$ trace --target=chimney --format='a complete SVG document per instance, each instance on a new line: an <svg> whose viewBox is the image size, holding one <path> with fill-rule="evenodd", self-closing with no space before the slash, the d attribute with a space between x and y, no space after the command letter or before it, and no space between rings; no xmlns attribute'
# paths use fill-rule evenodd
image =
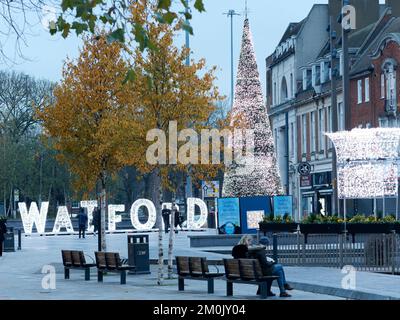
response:
<svg viewBox="0 0 400 320"><path fill-rule="evenodd" d="M350 4L356 8L356 27L358 30L363 28L379 20L380 14L379 0L350 0Z"/></svg>
<svg viewBox="0 0 400 320"><path fill-rule="evenodd" d="M380 14L379 0L350 0L350 5L354 6L356 10L356 27L358 30L379 20ZM339 37L341 33L341 27L339 23L337 23L337 17L341 14L342 4L342 0L329 0L328 8L329 12L329 15L333 17L334 21L334 29L337 33ZM386 0L388 2L395 4L392 5L400 8L400 0Z"/></svg>
<svg viewBox="0 0 400 320"><path fill-rule="evenodd" d="M385 2L386 6L391 7L392 11L392 15L396 17L400 17L400 1L398 0L386 0Z"/></svg>

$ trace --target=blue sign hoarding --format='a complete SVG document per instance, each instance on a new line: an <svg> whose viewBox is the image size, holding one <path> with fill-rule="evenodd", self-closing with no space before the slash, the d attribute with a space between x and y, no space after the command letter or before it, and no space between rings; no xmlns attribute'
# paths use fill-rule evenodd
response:
<svg viewBox="0 0 400 320"><path fill-rule="evenodd" d="M239 198L220 198L217 200L218 210L218 229L220 234L240 234L241 232L240 215L240 211Z"/></svg>
<svg viewBox="0 0 400 320"><path fill-rule="evenodd" d="M293 217L293 203L292 196L275 196L273 199L273 209L274 215L275 217L282 216L286 214L290 216L288 217Z"/></svg>
<svg viewBox="0 0 400 320"><path fill-rule="evenodd" d="M270 197L265 196L261 197L250 197L240 198L241 219L242 233L255 233L259 227L258 223L262 220L265 215L269 215L271 212L271 208Z"/></svg>

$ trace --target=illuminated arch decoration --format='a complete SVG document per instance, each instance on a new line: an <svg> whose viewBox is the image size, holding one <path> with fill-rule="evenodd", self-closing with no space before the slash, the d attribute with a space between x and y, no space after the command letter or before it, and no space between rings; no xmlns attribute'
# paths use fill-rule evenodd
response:
<svg viewBox="0 0 400 320"><path fill-rule="evenodd" d="M134 228L138 230L151 230L154 226L156 222L156 209L152 201L145 199L138 199L132 204L130 212L131 221ZM142 207L143 206L147 207L148 213L148 218L147 223L143 224L139 221L139 217L138 212L140 207Z"/></svg>
<svg viewBox="0 0 400 320"><path fill-rule="evenodd" d="M65 228L67 232L71 233L75 232L74 231L70 217L66 206L59 206L58 209L57 214L52 232L55 234L60 233L61 228Z"/></svg>
<svg viewBox="0 0 400 320"><path fill-rule="evenodd" d="M398 194L398 176L399 172L398 167L400 140L400 129L396 128L375 128L373 129L354 129L350 131L331 133L326 134L332 141L335 147L337 156L338 192L339 199L366 199L390 197L396 197Z"/></svg>
<svg viewBox="0 0 400 320"><path fill-rule="evenodd" d="M32 234L33 225L36 224L36 228L38 233L45 233L45 228L48 210L49 202L41 202L40 214L36 202L32 202L29 209L29 214L28 212L26 203L22 202L19 202L18 205L22 221L25 234Z"/></svg>
<svg viewBox="0 0 400 320"><path fill-rule="evenodd" d="M122 221L122 217L121 215L117 215L116 212L124 212L125 210L125 205L121 204L123 205L108 205L108 231L112 231L111 232L116 230L116 223L118 223Z"/></svg>
<svg viewBox="0 0 400 320"><path fill-rule="evenodd" d="M188 214L187 215L187 228L190 229L200 229L204 226L207 221L208 213L207 205L206 204L203 200L196 198L188 198L187 201ZM199 207L200 211L200 215L196 220L195 217L195 208L196 204Z"/></svg>

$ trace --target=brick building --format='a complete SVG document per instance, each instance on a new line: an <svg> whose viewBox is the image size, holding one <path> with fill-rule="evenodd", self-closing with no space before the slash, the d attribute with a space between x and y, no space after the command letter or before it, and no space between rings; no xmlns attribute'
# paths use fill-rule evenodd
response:
<svg viewBox="0 0 400 320"><path fill-rule="evenodd" d="M340 12L340 0L330 0L328 5L315 5L305 19L299 23L291 23L274 53L266 59L267 69L267 107L269 112L277 149L277 155L283 183L288 193L293 196L295 217L299 219L311 213L320 212L328 215L332 213L332 144L323 133L332 131L334 113L331 104L332 73L336 79L338 131L355 128L384 127L400 127L400 118L398 114L399 92L397 83L400 59L400 2L386 0L386 4L379 4L379 0L352 0L357 12L357 29L352 31L349 38L350 76L350 91L351 103L347 113L343 106L342 85L343 56L341 50L341 39L339 35L336 40L336 56L332 58L329 33L329 17L337 17ZM382 210L383 201L365 200L352 200L347 203L349 215L357 213L371 214ZM385 199L386 213L395 213L395 199ZM307 163L311 169L310 173L302 176L298 170L302 163ZM340 31L336 24L331 27Z"/></svg>

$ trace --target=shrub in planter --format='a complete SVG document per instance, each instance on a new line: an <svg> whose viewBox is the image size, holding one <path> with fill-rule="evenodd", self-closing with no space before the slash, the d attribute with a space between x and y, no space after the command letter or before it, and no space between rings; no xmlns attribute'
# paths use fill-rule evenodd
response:
<svg viewBox="0 0 400 320"><path fill-rule="evenodd" d="M342 221L339 217L333 216L327 217L313 214L303 219L300 225L300 229L303 234L314 234L335 233L339 233L343 232L343 226Z"/></svg>
<svg viewBox="0 0 400 320"><path fill-rule="evenodd" d="M263 220L259 223L260 231L265 232L263 233L270 232L293 232L297 230L297 225L288 214L285 214L282 218L282 216L277 217L273 217L273 214L272 214L268 216L265 216Z"/></svg>

